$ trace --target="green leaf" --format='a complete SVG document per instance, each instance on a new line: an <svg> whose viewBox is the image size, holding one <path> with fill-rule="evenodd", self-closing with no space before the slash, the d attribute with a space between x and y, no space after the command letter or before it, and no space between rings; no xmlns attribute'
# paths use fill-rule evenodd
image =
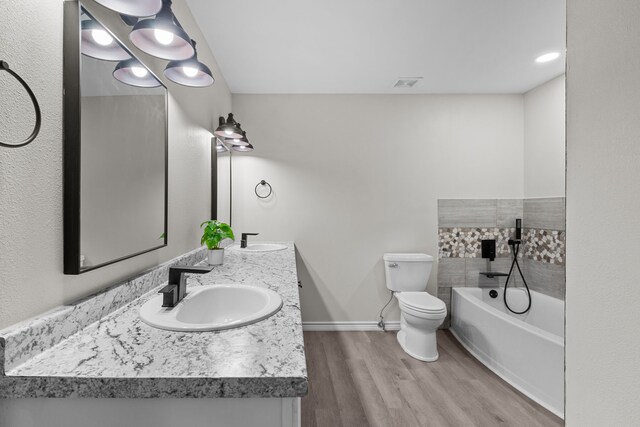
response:
<svg viewBox="0 0 640 427"><path fill-rule="evenodd" d="M229 225L216 220L209 220L201 223L200 226L201 230L204 225L203 234L201 240L201 244L206 244L209 250L218 248L221 242L226 239L235 239L232 229Z"/></svg>

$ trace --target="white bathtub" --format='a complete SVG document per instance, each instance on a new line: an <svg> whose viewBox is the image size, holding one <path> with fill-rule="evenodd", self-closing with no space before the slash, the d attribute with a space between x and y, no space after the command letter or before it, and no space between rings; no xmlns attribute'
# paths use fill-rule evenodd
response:
<svg viewBox="0 0 640 427"><path fill-rule="evenodd" d="M564 418L564 301L532 291L532 307L528 313L521 315L511 314L504 306L501 288L453 288L451 308L452 318L451 331L464 347L490 369L517 389L558 416ZM519 312L526 307L526 294L523 288L508 289L507 297L511 307ZM491 290L498 291L498 297L494 299L488 295Z"/></svg>

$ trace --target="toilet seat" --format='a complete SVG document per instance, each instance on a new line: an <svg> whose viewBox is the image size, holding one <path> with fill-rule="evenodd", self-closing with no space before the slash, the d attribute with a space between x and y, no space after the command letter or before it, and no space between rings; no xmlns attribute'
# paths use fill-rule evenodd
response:
<svg viewBox="0 0 640 427"><path fill-rule="evenodd" d="M426 292L398 292L396 296L402 309L405 308L415 312L431 315L435 315L446 314L446 306L444 302L438 298L435 297Z"/></svg>

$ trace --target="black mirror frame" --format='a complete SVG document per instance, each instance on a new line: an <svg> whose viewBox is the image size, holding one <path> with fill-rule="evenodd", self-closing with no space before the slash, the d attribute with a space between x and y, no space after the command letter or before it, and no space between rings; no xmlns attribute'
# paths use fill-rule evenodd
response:
<svg viewBox="0 0 640 427"><path fill-rule="evenodd" d="M164 236L163 244L96 265L84 268L80 267L81 237L80 211L81 207L81 89L80 79L81 67L81 53L80 14L81 6L78 0L64 0L63 37L63 188L63 248L64 252L63 273L69 275L77 275L168 246L167 230L168 226L168 100L167 89L160 78L154 75L165 90L165 177ZM110 32L114 39L123 46L134 57L126 45Z"/></svg>

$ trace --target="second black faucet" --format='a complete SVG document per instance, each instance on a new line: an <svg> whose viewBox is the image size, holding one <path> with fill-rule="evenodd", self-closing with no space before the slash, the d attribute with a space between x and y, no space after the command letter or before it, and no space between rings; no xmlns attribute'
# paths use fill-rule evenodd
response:
<svg viewBox="0 0 640 427"><path fill-rule="evenodd" d="M240 248L246 248L247 246L247 237L250 236L256 236L260 233L242 233L241 236Z"/></svg>

